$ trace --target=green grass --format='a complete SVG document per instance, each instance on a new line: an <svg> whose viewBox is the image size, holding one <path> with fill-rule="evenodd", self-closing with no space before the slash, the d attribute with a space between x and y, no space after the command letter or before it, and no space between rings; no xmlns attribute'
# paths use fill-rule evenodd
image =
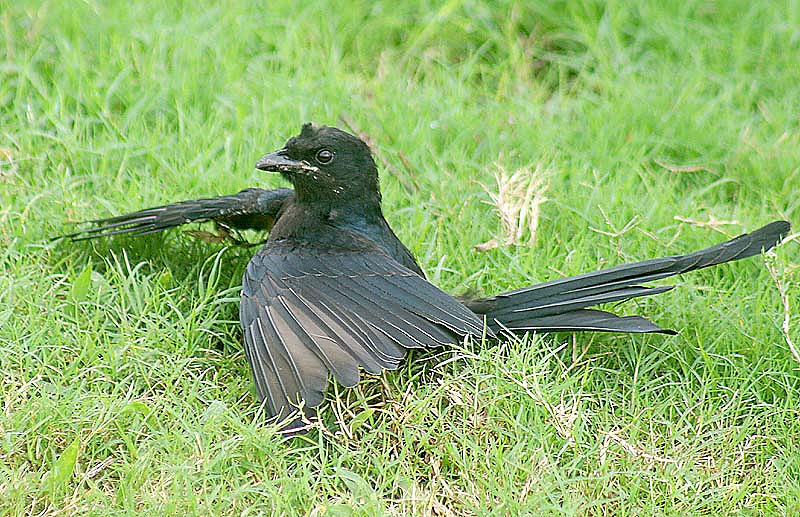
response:
<svg viewBox="0 0 800 517"><path fill-rule="evenodd" d="M79 244L47 240L72 228L70 223L183 199L235 192L247 186L278 186L281 179L252 169L261 154L276 149L306 121L338 125L342 116L373 138L390 169L382 175L386 217L439 286L454 292L475 288L487 293L631 260L689 251L727 238L718 231L675 219L736 221L718 228L731 236L781 217L800 224L800 5L797 1L581 2L269 2L45 2L0 0L0 449L0 515L796 515L800 508L800 375L782 330L785 309L762 257L678 278L676 291L618 308L622 313L645 313L662 325L681 330L680 336L558 335L416 355L400 369L349 390L333 389L322 413L326 427L299 438L283 439L260 415L240 345L236 303L241 272L253 250L204 245L183 234ZM552 173L535 243L478 253L473 247L496 236L500 226L483 185L492 187L498 164L510 170L541 165ZM790 300L789 337L800 345L797 239L769 258Z"/></svg>

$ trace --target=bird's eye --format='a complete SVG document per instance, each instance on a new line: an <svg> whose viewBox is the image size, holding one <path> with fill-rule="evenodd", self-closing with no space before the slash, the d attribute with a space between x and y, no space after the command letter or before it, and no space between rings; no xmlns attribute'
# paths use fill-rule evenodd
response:
<svg viewBox="0 0 800 517"><path fill-rule="evenodd" d="M334 156L334 153L326 149L320 149L316 155L316 159L319 163L324 164L331 162Z"/></svg>

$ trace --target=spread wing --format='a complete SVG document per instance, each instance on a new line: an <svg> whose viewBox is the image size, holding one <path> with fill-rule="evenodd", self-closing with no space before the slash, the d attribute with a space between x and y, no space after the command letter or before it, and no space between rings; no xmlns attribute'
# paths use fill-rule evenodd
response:
<svg viewBox="0 0 800 517"><path fill-rule="evenodd" d="M341 385L352 387L360 381L360 368L372 375L397 368L407 349L431 347L456 343L467 335L479 338L487 333L493 337L481 319L455 299L379 250L363 251L336 250L305 244L299 248L279 241L269 243L253 257L244 275L240 313L246 356L251 366L259 397L267 402L269 413L284 418L293 412L302 399L304 408L313 408L323 401L330 372Z"/></svg>
<svg viewBox="0 0 800 517"><path fill-rule="evenodd" d="M285 202L293 193L292 189L283 188L268 190L257 188L250 188L233 195L202 199L183 201L167 205L142 210L128 214L90 221L95 226L62 236L75 241L111 236L119 234L144 235L160 232L185 224L195 222L215 221L231 228L270 230Z"/></svg>

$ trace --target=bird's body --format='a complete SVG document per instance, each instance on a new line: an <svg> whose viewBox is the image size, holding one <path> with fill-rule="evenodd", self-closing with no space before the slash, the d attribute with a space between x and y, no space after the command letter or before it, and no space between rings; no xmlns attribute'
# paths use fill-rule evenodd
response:
<svg viewBox="0 0 800 517"><path fill-rule="evenodd" d="M330 374L345 387L358 384L361 370L374 374L397 367L408 349L453 345L468 337L493 340L512 333L559 331L671 332L640 316L622 316L586 307L663 292L672 287L643 288L640 283L758 254L774 246L790 230L787 221L776 221L754 232L695 253L629 264L462 302L428 282L412 254L395 235L382 214L377 168L365 143L339 129L308 125L282 149L263 157L256 165L258 169L280 172L295 189L248 189L232 196L177 203L98 221L98 226L68 236L74 239L92 238L120 233L150 234L193 221L214 220L225 227L270 230L268 241L252 258L244 274L240 310L246 356L251 366L257 390L271 415L286 419L300 406L308 418L323 400Z"/></svg>

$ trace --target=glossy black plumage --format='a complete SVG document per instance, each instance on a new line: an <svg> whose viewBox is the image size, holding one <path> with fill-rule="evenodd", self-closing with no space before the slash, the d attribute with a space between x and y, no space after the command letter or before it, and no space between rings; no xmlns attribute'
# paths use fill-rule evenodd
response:
<svg viewBox="0 0 800 517"><path fill-rule="evenodd" d="M268 190L257 188L248 188L236 194L212 198L184 201L172 204L156 207L118 216L90 221L96 226L62 236L77 241L121 234L142 235L155 233L193 222L214 221L222 226L239 229L268 230L272 228L280 210L289 196L293 195L293 190L286 188Z"/></svg>
<svg viewBox="0 0 800 517"><path fill-rule="evenodd" d="M287 415L288 402L297 403L300 398L310 407L322 402L329 370L340 384L351 388L360 380L359 368L373 374L397 368L407 349L447 345L459 342L465 335L480 339L484 332L483 321L455 299L436 288L422 277L395 261L382 250L357 235L353 235L356 246L346 249L284 241L270 242L253 257L244 276L240 313L240 320L245 333L245 349L251 363L259 392L265 394L271 413Z"/></svg>
<svg viewBox="0 0 800 517"><path fill-rule="evenodd" d="M648 321L638 317L620 320L612 315L598 311L580 311L586 307L670 291L673 286L645 287L640 284L756 255L774 246L791 229L787 221L775 221L753 232L697 252L622 265L572 277L559 279L511 291L473 302L484 306L481 312L486 315L490 325L496 332L503 328L518 331L531 331L574 330L593 326L592 330L602 330L636 332L672 332L660 328Z"/></svg>
<svg viewBox="0 0 800 517"><path fill-rule="evenodd" d="M639 284L754 255L771 248L789 232L789 223L778 220L754 232L698 252L629 264L527 287L484 298L460 301L428 283L410 251L400 242L383 217L377 169L366 143L336 128L307 125L280 150L260 158L258 169L280 172L295 189L248 189L235 195L173 204L93 222L97 226L68 235L75 240L127 233L136 235L157 232L189 222L212 220L229 228L270 230L268 242L253 256L244 274L240 310L245 352L258 392L271 416L289 417L299 405L309 418L323 401L330 374L345 387L359 383L361 370L373 374L397 368L408 349L456 344L467 337L493 339L508 333L581 330L673 333L640 316L622 316L586 307L665 292L672 286L646 287ZM301 425L297 419L289 427Z"/></svg>

